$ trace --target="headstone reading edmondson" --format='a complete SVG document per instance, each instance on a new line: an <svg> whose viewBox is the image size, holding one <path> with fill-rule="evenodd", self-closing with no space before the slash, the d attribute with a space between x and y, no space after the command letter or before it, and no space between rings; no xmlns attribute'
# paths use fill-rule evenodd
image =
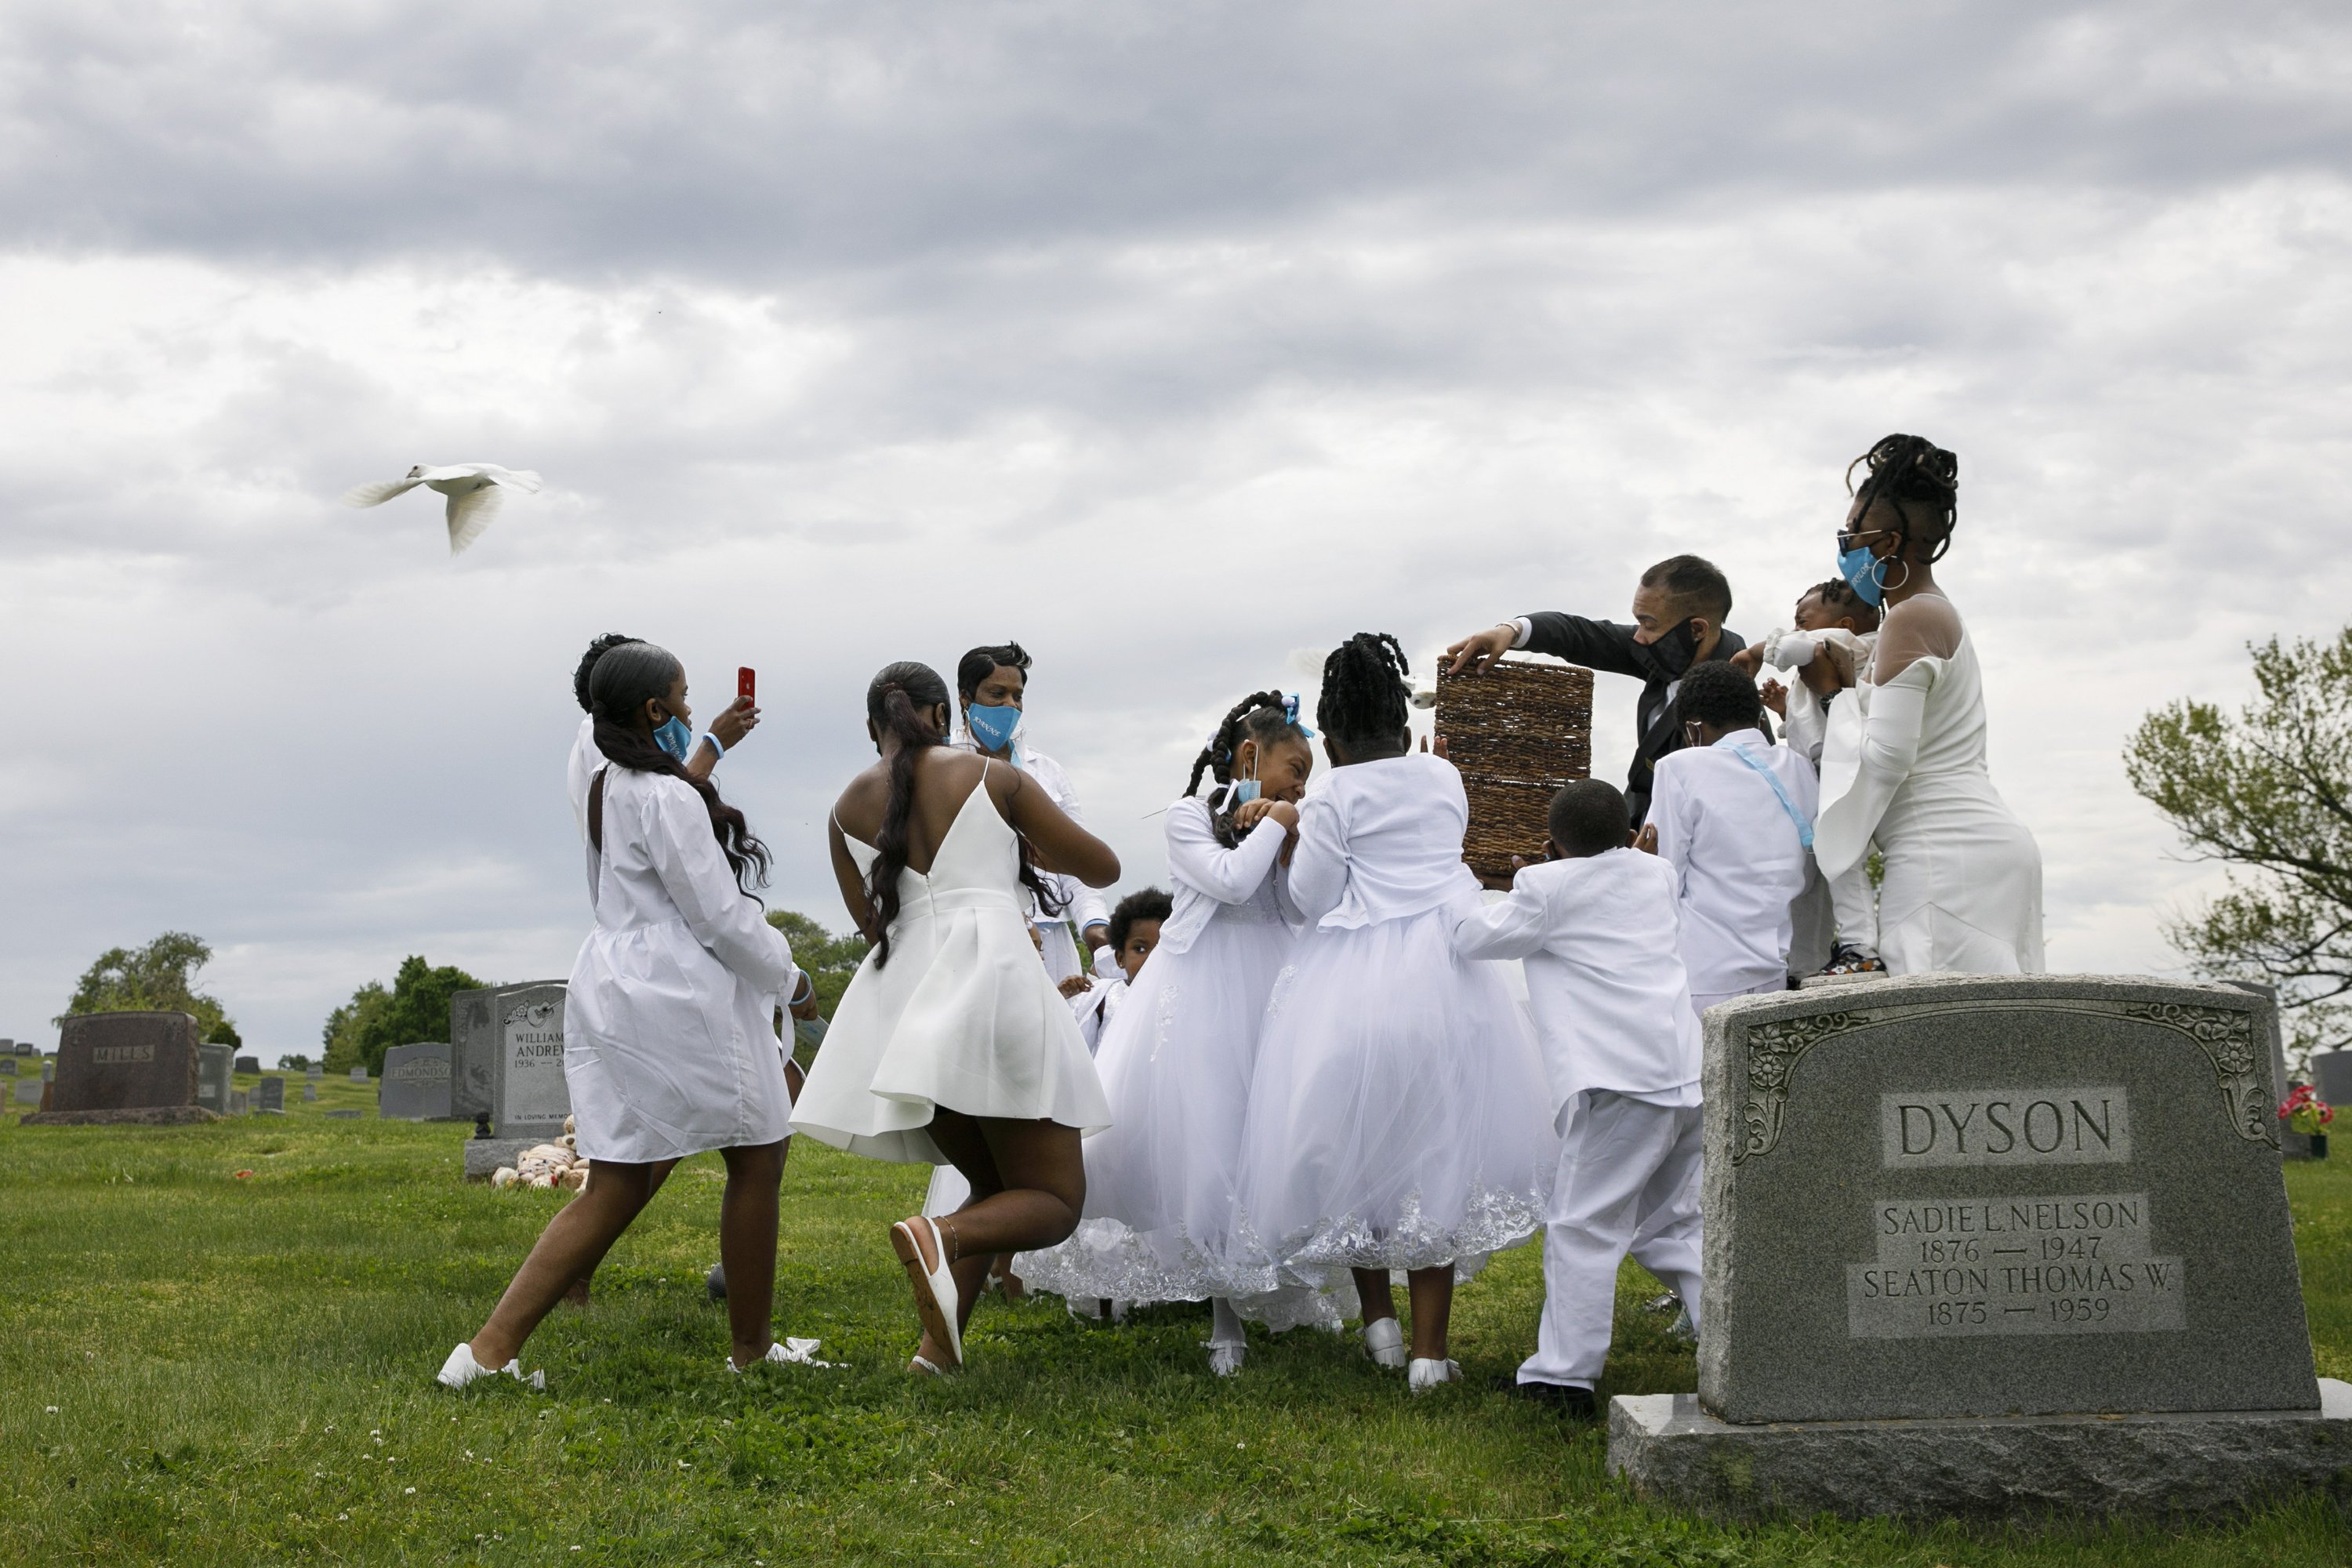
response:
<svg viewBox="0 0 2352 1568"><path fill-rule="evenodd" d="M256 1111L283 1113L285 1106L284 1099L285 1080L281 1076L272 1075L261 1078L251 1091L251 1105Z"/></svg>
<svg viewBox="0 0 2352 1568"><path fill-rule="evenodd" d="M1739 1000L1706 1013L1704 1286L1697 1395L1623 1396L1611 1402L1609 1464L1644 1495L1734 1517L1775 1512L2024 1519L2067 1511L2222 1516L2259 1495L2328 1487L2352 1452L2352 1385L2315 1379L2282 1175L2269 1045L2273 1003L2236 988L2103 977L1931 975Z"/></svg>
<svg viewBox="0 0 2352 1568"><path fill-rule="evenodd" d="M451 1114L454 1119L470 1121L478 1115L492 1114L496 1049L495 1009L498 988L455 992L450 1002L451 1091Z"/></svg>
<svg viewBox="0 0 2352 1568"><path fill-rule="evenodd" d="M211 1120L198 1102L199 1052L196 1020L185 1012L131 1011L76 1016L64 1020L58 1059L53 1091L37 1124L60 1125L112 1122L171 1124Z"/></svg>
<svg viewBox="0 0 2352 1568"><path fill-rule="evenodd" d="M257 1074L262 1070L257 1056L239 1056L235 1058L235 1071L241 1074Z"/></svg>
<svg viewBox="0 0 2352 1568"><path fill-rule="evenodd" d="M234 1047L226 1045L204 1044L199 1046L198 1103L205 1109L219 1115L228 1115L230 1092L233 1089Z"/></svg>
<svg viewBox="0 0 2352 1568"><path fill-rule="evenodd" d="M496 994L497 1049L492 1112L499 1137L561 1137L563 1121L571 1112L563 1068L564 983L550 982L499 988Z"/></svg>
<svg viewBox="0 0 2352 1568"><path fill-rule="evenodd" d="M451 1047L445 1043L422 1043L390 1047L385 1054L379 1100L379 1117L385 1120L439 1121L449 1119L451 1104Z"/></svg>

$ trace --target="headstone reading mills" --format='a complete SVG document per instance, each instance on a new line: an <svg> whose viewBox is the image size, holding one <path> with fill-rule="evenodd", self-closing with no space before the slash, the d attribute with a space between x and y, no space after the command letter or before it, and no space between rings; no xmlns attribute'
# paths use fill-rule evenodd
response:
<svg viewBox="0 0 2352 1568"><path fill-rule="evenodd" d="M379 1117L384 1120L445 1121L451 1113L451 1047L446 1043L421 1043L390 1047L385 1054L379 1100Z"/></svg>
<svg viewBox="0 0 2352 1568"><path fill-rule="evenodd" d="M198 1104L199 1048L196 1020L185 1012L126 1011L74 1016L64 1020L53 1088L45 1110L29 1120L29 1124L63 1125L118 1122L164 1124L209 1121L212 1114Z"/></svg>
<svg viewBox="0 0 2352 1568"><path fill-rule="evenodd" d="M1644 1496L1733 1517L1773 1512L2027 1519L2063 1511L2221 1516L2261 1496L2329 1487L2352 1458L2352 1385L2315 1379L2281 1170L2268 998L2230 987L2101 977L1928 975L1738 1000L1706 1014L1704 1293L1696 1394L1621 1396L1611 1404L1608 1462Z"/></svg>

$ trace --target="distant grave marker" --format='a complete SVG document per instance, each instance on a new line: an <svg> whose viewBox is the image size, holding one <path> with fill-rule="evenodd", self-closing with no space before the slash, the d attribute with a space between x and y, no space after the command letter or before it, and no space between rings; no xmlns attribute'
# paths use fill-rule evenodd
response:
<svg viewBox="0 0 2352 1568"><path fill-rule="evenodd" d="M451 1116L468 1122L478 1116L493 1114L497 1049L496 1005L497 987L454 993L450 1003Z"/></svg>
<svg viewBox="0 0 2352 1568"><path fill-rule="evenodd" d="M261 1078L251 1091L251 1104L257 1112L283 1113L285 1107L284 1094L285 1079L281 1076L272 1075Z"/></svg>
<svg viewBox="0 0 2352 1568"><path fill-rule="evenodd" d="M384 1120L446 1121L451 1115L451 1047L445 1043L419 1043L392 1047L386 1051L379 1099L379 1116Z"/></svg>
<svg viewBox="0 0 2352 1568"><path fill-rule="evenodd" d="M262 1070L257 1056L239 1056L235 1058L235 1071L241 1074L257 1074Z"/></svg>
<svg viewBox="0 0 2352 1568"><path fill-rule="evenodd" d="M199 1061L196 1020L183 1012L137 1011L74 1016L63 1021L58 1058L45 1066L45 1081L55 1079L37 1124L59 1125L111 1122L166 1124L211 1119L197 1100Z"/></svg>
<svg viewBox="0 0 2352 1568"><path fill-rule="evenodd" d="M219 1115L229 1114L229 1098L233 1088L234 1047L225 1045L205 1044L199 1047L198 1103L205 1109Z"/></svg>

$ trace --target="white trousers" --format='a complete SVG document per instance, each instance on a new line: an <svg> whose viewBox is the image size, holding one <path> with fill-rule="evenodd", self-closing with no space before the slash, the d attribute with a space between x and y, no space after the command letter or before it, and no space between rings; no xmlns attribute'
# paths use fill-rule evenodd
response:
<svg viewBox="0 0 2352 1568"><path fill-rule="evenodd" d="M1834 915L1837 941L1874 953L1878 947L1878 924L1875 891L1869 883L1866 856L1837 877L1827 879Z"/></svg>
<svg viewBox="0 0 2352 1568"><path fill-rule="evenodd" d="M1609 1091L1588 1091L1565 1143L1547 1216L1543 1256L1546 1293L1537 1351L1518 1369L1517 1381L1592 1387L1603 1369L1612 1337L1619 1268L1628 1254L1681 1295L1696 1330L1701 1322L1701 1222L1698 1205L1701 1162L1701 1109L1657 1107Z"/></svg>
<svg viewBox="0 0 2352 1568"><path fill-rule="evenodd" d="M1786 989L1785 977L1763 982L1746 989L1723 993L1694 993L1691 999L1694 1012L1703 1025L1705 1013L1709 1007L1738 997L1754 994L1769 994L1780 993Z"/></svg>

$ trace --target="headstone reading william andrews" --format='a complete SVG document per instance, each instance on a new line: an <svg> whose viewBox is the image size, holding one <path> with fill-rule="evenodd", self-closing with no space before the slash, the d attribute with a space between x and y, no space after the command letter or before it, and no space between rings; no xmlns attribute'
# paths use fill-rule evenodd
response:
<svg viewBox="0 0 2352 1568"><path fill-rule="evenodd" d="M444 1043L421 1043L390 1047L385 1054L379 1100L379 1118L385 1120L428 1121L447 1120L451 1110L450 1047Z"/></svg>
<svg viewBox="0 0 2352 1568"><path fill-rule="evenodd" d="M1746 999L1706 1014L1704 1288L1697 1394L1612 1400L1609 1462L1643 1494L1733 1516L1773 1511L2026 1518L2054 1511L2226 1514L2263 1491L2326 1485L2352 1450L2352 1386L2315 1380L2282 1176L2267 1038L2272 1003L2230 987L2090 977L1934 975Z"/></svg>
<svg viewBox="0 0 2352 1568"><path fill-rule="evenodd" d="M571 1109L563 1067L564 983L548 982L498 989L494 1012L498 1027L492 1113L497 1134L501 1138L559 1137Z"/></svg>
<svg viewBox="0 0 2352 1568"><path fill-rule="evenodd" d="M84 1015L68 1017L61 1026L60 1050L55 1065L54 1091L34 1124L59 1125L117 1121L158 1124L208 1121L211 1115L198 1105L199 1060L196 1020L185 1012L138 1011Z"/></svg>

